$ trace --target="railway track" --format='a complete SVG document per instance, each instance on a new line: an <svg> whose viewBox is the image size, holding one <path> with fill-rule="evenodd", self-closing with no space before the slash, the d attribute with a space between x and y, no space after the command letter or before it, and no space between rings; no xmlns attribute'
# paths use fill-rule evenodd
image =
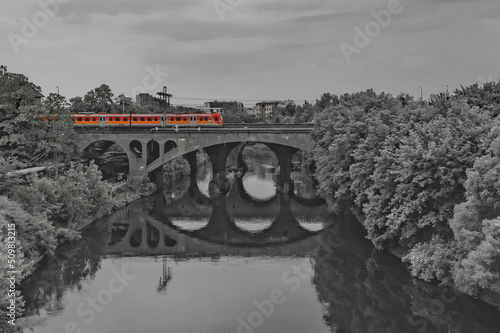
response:
<svg viewBox="0 0 500 333"><path fill-rule="evenodd" d="M276 132L281 132L285 131L289 133L292 132L299 133L310 132L315 125L311 123L285 124L276 124L260 123L246 124L232 123L230 124L225 124L221 127L217 126L211 127L206 126L202 127L119 127L75 127L76 132L80 134L99 133L126 133L167 132L171 133L174 132L180 133L193 132L205 132L210 133L217 132L221 133L236 132L259 132L263 133Z"/></svg>

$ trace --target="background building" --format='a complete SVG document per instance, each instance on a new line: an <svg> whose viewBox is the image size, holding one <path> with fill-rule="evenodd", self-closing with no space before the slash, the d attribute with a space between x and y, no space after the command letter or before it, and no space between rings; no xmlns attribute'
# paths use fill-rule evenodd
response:
<svg viewBox="0 0 500 333"><path fill-rule="evenodd" d="M259 115L263 117L269 115L273 110L275 107L285 108L289 105L295 105L295 101L288 99L290 100L282 101L278 100L268 101L264 101L256 103L256 107L254 108L255 112L254 110L255 115Z"/></svg>
<svg viewBox="0 0 500 333"><path fill-rule="evenodd" d="M204 104L203 111L209 113L218 113L223 114L228 111L244 111L244 107L243 103L234 101L213 101L209 102L205 102Z"/></svg>
<svg viewBox="0 0 500 333"><path fill-rule="evenodd" d="M156 106L160 106L160 99L151 95L147 93L138 93L140 94L136 95L136 104L139 106L150 106L148 105Z"/></svg>

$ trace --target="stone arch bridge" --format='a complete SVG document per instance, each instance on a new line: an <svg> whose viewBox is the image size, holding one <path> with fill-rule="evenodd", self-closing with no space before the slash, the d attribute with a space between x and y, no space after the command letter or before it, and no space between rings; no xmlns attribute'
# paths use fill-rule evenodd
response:
<svg viewBox="0 0 500 333"><path fill-rule="evenodd" d="M133 179L142 179L149 175L153 178L162 165L176 158L202 149L206 151L211 160L214 176L225 172L227 156L233 148L243 143L256 142L265 144L271 148L276 155L282 171L281 183L289 183L289 170L293 153L299 150L306 151L311 151L314 146L314 142L311 137L313 124L233 124L218 128L87 128L77 128L79 147L83 150L98 141L106 141L110 146L114 143L118 145L126 152L129 163L129 177Z"/></svg>

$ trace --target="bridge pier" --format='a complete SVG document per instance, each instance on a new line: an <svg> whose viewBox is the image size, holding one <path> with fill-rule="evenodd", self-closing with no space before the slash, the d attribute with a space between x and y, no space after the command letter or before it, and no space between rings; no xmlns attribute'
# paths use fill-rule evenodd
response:
<svg viewBox="0 0 500 333"><path fill-rule="evenodd" d="M191 187L193 183L196 184L197 182L197 167L198 169L197 160L197 153L198 152L194 151L184 155L185 160L189 163L190 169L190 177Z"/></svg>
<svg viewBox="0 0 500 333"><path fill-rule="evenodd" d="M121 138L116 141L124 150L127 154L129 162L129 172L128 179L135 181L142 181L146 175L147 165L147 158L148 152L147 145L150 140L144 139L136 140L132 140L125 138ZM138 155L131 144L135 141L139 142L141 146L141 153L142 154Z"/></svg>
<svg viewBox="0 0 500 333"><path fill-rule="evenodd" d="M278 161L280 168L280 173L277 185L277 191L285 194L293 193L293 189L294 190L290 175L293 168L292 160L294 154L299 150L296 148L269 143L265 143L275 154L278 159Z"/></svg>
<svg viewBox="0 0 500 333"><path fill-rule="evenodd" d="M228 183L226 171L226 160L231 150L239 144L238 142L233 142L220 145L211 146L204 148L205 152L208 154L212 164L212 180L209 184L209 192L211 196L217 196L220 194L226 194L228 190Z"/></svg>
<svg viewBox="0 0 500 333"><path fill-rule="evenodd" d="M233 166L237 167L241 172L240 178L241 177L243 177L248 170L248 166L243 159L243 151L245 147L247 144L247 142L242 142L232 150L228 156L227 160L227 164Z"/></svg>

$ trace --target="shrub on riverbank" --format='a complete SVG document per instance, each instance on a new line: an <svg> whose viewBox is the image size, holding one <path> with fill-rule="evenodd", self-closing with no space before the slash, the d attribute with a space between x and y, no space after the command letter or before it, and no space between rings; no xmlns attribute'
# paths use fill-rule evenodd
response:
<svg viewBox="0 0 500 333"><path fill-rule="evenodd" d="M102 175L95 164L91 163L88 167L80 165L73 167L66 173L55 178L33 176L28 186L19 186L13 189L13 197L16 201L21 202L25 210L31 214L36 215L44 214L57 228L57 236L61 241L74 239L78 237L78 231L85 222L99 216L109 213L114 208L114 200L111 193L112 189L110 184L101 180Z"/></svg>
<svg viewBox="0 0 500 333"><path fill-rule="evenodd" d="M493 219L500 215L500 166L500 124L495 120L498 105L470 105L478 91L463 89L460 94L450 97L446 96L430 105L401 98L390 98L385 94L375 95L373 91L341 96L338 102L317 115L314 136L317 143L314 153L321 193L326 197L351 206L365 215L363 223L368 232L368 238L379 248L388 249L402 247L408 254L405 258L411 265L413 274L427 280L436 279L446 282L453 280L461 290L475 294L484 289L498 290L499 273L498 264L500 257L494 246L500 241L498 220Z"/></svg>

